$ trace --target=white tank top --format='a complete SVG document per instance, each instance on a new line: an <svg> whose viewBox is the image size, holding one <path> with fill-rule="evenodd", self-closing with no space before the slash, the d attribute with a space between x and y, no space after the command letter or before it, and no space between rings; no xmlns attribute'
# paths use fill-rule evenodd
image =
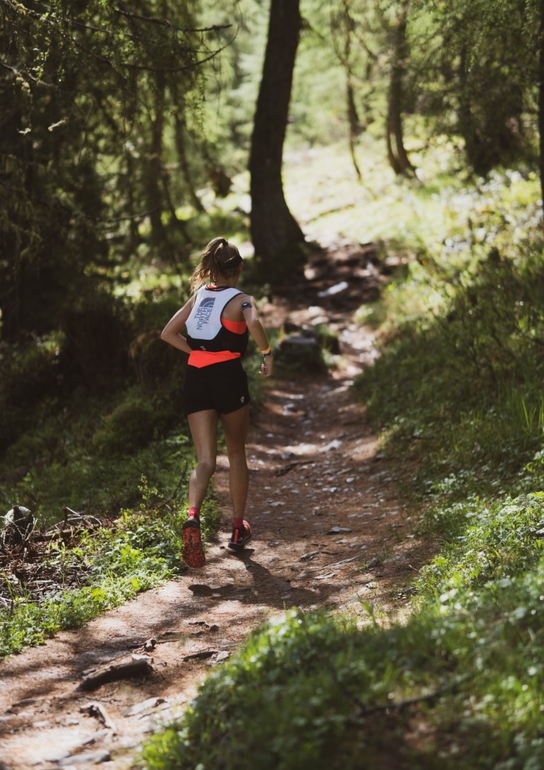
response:
<svg viewBox="0 0 544 770"><path fill-rule="evenodd" d="M221 315L224 308L233 297L243 292L232 287L217 291L203 287L197 292L192 310L186 324L188 334L195 339L210 340L214 339L222 328Z"/></svg>

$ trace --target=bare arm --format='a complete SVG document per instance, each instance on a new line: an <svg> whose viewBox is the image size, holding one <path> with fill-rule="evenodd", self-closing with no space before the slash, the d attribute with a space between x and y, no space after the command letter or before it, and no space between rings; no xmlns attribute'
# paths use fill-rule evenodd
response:
<svg viewBox="0 0 544 770"><path fill-rule="evenodd" d="M172 317L163 330L161 334L161 339L186 353L192 353L191 349L187 342L186 338L179 333L185 326L191 312L194 301L194 297L190 297L192 298Z"/></svg>
<svg viewBox="0 0 544 770"><path fill-rule="evenodd" d="M242 311L249 331L251 335L259 347L261 351L267 350L269 345L266 333L258 317L255 300L252 296L248 296L243 300L251 302L251 308L247 308ZM272 353L264 358L261 366L260 375L267 377L273 375L274 371L274 362Z"/></svg>

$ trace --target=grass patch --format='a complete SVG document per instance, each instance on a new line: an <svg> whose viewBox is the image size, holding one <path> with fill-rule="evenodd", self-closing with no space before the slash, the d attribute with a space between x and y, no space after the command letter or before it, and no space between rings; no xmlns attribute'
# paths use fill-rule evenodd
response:
<svg viewBox="0 0 544 770"><path fill-rule="evenodd" d="M488 583L483 593L460 600L455 591L448 592L404 626L396 625L386 630L372 623L360 629L354 619L341 619L292 611L287 617L275 619L255 633L239 655L206 681L182 720L151 739L142 752L147 767L169 770L199 767L298 770L360 768L362 755L366 767L382 767L385 761L400 767L434 768L439 767L523 768L536 767L544 760L544 745L541 732L544 639L540 631L544 618L544 564L525 576Z"/></svg>
<svg viewBox="0 0 544 770"><path fill-rule="evenodd" d="M133 570L127 575L120 577L114 574L92 586L74 590L59 591L41 603L23 603L20 599L16 599L11 610L0 610L0 657L19 653L30 647L42 644L61 630L80 627L96 616L133 598L141 591L157 586L173 574L164 568L158 570L159 564L154 564L152 570L148 570L148 565Z"/></svg>
<svg viewBox="0 0 544 770"><path fill-rule="evenodd" d="M79 627L101 613L135 597L141 591L156 587L186 568L180 554L182 550L181 526L186 515L187 473L185 479L167 500L161 499L156 488L150 487L145 476L139 486L141 501L139 509L122 511L113 529L104 528L92 537L88 532L81 533L76 547L67 548L63 542L53 543L46 558L41 563L40 573L45 574L52 567L61 574L50 591L38 600L23 580L11 585L9 606L0 610L0 657L21 652L28 647L43 643L61 629ZM202 508L201 519L204 539L209 540L218 532L222 509L211 495Z"/></svg>

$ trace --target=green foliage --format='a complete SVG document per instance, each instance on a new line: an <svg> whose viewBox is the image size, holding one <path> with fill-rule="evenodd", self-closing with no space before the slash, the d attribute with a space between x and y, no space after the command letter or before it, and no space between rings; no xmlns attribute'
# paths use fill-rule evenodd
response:
<svg viewBox="0 0 544 770"><path fill-rule="evenodd" d="M164 285L133 299L114 299L103 296L87 299L67 312L63 334L56 333L15 345L4 344L0 351L0 426L0 486L6 500L26 502L41 521L54 521L61 516L62 505L83 511L92 505L94 514L114 513L138 500L137 484L143 471L161 488L175 487L188 453L188 426L183 415L182 394L186 358L159 339L159 331L182 303L177 288L166 281Z"/></svg>
<svg viewBox="0 0 544 770"><path fill-rule="evenodd" d="M430 564L422 568L417 584L423 601L438 592L455 588L467 592L479 589L487 582L515 578L525 573L540 562L543 552L544 517L543 492L520 496L514 499L507 497L496 501L471 498L461 503L433 506L426 514L421 528L446 538L440 553Z"/></svg>
<svg viewBox="0 0 544 770"><path fill-rule="evenodd" d="M43 398L44 392L50 394L56 383L55 370L58 364L58 349L55 350L49 340L19 351L17 349L10 351L13 359L10 363L3 361L2 394L8 407L18 406L28 408L37 400Z"/></svg>
<svg viewBox="0 0 544 770"><path fill-rule="evenodd" d="M60 314L60 329L63 335L62 343L59 351L76 371L84 385L92 390L113 390L126 373L127 365L127 346L132 330L126 306L105 291L97 291L88 294L64 307Z"/></svg>
<svg viewBox="0 0 544 770"><path fill-rule="evenodd" d="M33 421L36 404L41 404L46 415L50 412L51 402L58 391L59 380L63 375L59 351L53 343L53 337L25 346L3 347L0 351L0 453L16 440Z"/></svg>
<svg viewBox="0 0 544 770"><path fill-rule="evenodd" d="M74 556L82 568L79 582L88 582L92 585L74 589L60 589L38 603L14 595L10 609L0 608L0 657L20 652L30 646L40 644L62 629L79 627L97 615L132 598L139 592L158 586L172 576L183 571L181 526L185 516L184 507L171 499L168 505L161 500L157 489L149 486L147 478L142 477L139 489L141 500L138 511L124 510L116 522L115 529L102 529L92 538L84 534L78 548L73 553L62 545L53 550L51 561L61 561L65 567ZM213 496L205 502L201 512L203 537L208 540L214 537L220 525L221 510ZM173 494L185 499L186 485L182 488L178 487Z"/></svg>
<svg viewBox="0 0 544 770"><path fill-rule="evenodd" d="M249 219L238 207L238 199L234 203L231 197L230 202L237 207L229 206L229 200L226 201L226 206L218 206L214 209L210 206L211 210L191 218L188 224L188 230L194 243L199 244L202 248L214 237L219 234L238 243L248 239L249 235Z"/></svg>
<svg viewBox="0 0 544 770"><path fill-rule="evenodd" d="M202 61L218 54L217 28L202 29L198 24L199 2L161 3L151 0L121 9L96 0L77 8L64 0L38 1L31 9L16 3L5 3L0 21L0 49L6 77L0 100L2 117L1 200L0 300L3 339L15 340L25 329L42 334L56 327L62 307L77 301L90 287L109 282L114 268L135 252L142 240L147 240L166 259L181 262L189 237L174 208L196 197L188 158L188 123L197 124L203 79ZM170 175L165 168L171 164L182 172ZM138 228L144 213L149 215L148 225Z"/></svg>
<svg viewBox="0 0 544 770"><path fill-rule="evenodd" d="M383 356L358 380L357 387L362 396L368 398L371 416L389 426L402 446L424 454L415 482L423 493L430 494L435 489L443 494L505 490L542 446L543 411L542 406L543 363L540 351L544 341L544 317L541 312L544 269L540 242L525 244L524 259L502 258L496 250L452 279L447 275L450 298L444 297L441 311L401 323ZM458 482L444 486L448 477L458 478ZM526 489L520 480L517 489Z"/></svg>
<svg viewBox="0 0 544 770"><path fill-rule="evenodd" d="M89 451L84 442L92 440L92 426L87 427L88 432L82 435L83 443L71 442L72 430L77 431L78 427L77 421L64 436L55 456L47 462L35 462L28 470L23 466L24 478L19 478L14 474L9 478L8 465L4 465L6 472L2 487L5 498L31 508L38 521L53 523L62 517L62 506L68 506L75 510L89 510L96 515L115 515L123 508L139 503L141 497L138 486L142 473L146 474L151 484L163 490L167 493L174 490L188 463L192 463L194 458L190 439L184 432L174 429L164 438L152 442L145 448L130 454L125 453L104 455ZM30 435L28 441L35 451L37 437ZM80 419L79 426L85 431L85 423Z"/></svg>
<svg viewBox="0 0 544 770"><path fill-rule="evenodd" d="M200 766L229 770L251 768L294 770L359 767L363 751L367 768L381 767L384 756L399 766L455 768L461 766L523 768L537 766L544 760L544 745L540 736L543 638L539 631L544 610L544 566L540 563L535 571L517 579L505 578L489 584L479 596L452 589L406 624L383 629L373 623L359 629L353 621L294 611L272 620L253 635L242 652L206 681L184 717L151 739L142 753L147 766L159 770L183 770ZM410 717L435 725L428 738L412 742L408 736ZM397 712L396 707L412 697L415 705ZM498 764L507 755L508 765Z"/></svg>
<svg viewBox="0 0 544 770"><path fill-rule="evenodd" d="M539 80L537 63L540 44L540 8L536 2L519 3L514 0L458 0L454 3L437 3L418 0L413 5L414 14L410 24L414 79L420 104L425 104L425 113L436 120L435 127L438 132L462 137L468 165L478 174L486 174L499 164L506 165L521 159L535 159L534 127L527 115L535 99Z"/></svg>
<svg viewBox="0 0 544 770"><path fill-rule="evenodd" d="M133 398L123 402L109 415L104 419L103 424L93 437L94 450L106 455L115 455L130 454L146 446L153 437L156 424L154 409L150 402L141 398Z"/></svg>
<svg viewBox="0 0 544 770"><path fill-rule="evenodd" d="M59 630L79 627L106 610L111 609L131 599L139 592L157 586L172 574L163 566L159 571L156 565L145 564L141 567L136 563L133 569L118 577L113 571L111 576L91 587L72 590L60 591L40 604L28 603L16 599L12 608L0 610L0 657L20 653L29 647L45 643L46 639L55 635Z"/></svg>

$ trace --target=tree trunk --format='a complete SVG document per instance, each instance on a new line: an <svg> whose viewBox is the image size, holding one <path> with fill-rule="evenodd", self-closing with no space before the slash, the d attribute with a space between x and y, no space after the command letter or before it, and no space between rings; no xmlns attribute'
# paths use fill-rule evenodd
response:
<svg viewBox="0 0 544 770"><path fill-rule="evenodd" d="M131 218L129 221L129 234L127 242L126 253L129 256L135 253L141 241L139 233L139 221L136 217L136 213L134 197L134 161L131 150L126 147L125 152L127 185L127 207L128 213Z"/></svg>
<svg viewBox="0 0 544 770"><path fill-rule="evenodd" d="M186 244L190 244L191 240L186 228L185 222L177 217L174 204L170 192L168 173L163 167L162 170L161 176L167 204L170 211L171 218L170 220L174 227L180 231L184 239ZM172 257L176 257L173 253Z"/></svg>
<svg viewBox="0 0 544 770"><path fill-rule="evenodd" d="M464 43L461 49L459 64L459 77L460 81L459 98L459 128L465 143L465 151L468 162L474 172L479 173L481 169L481 150L472 115L468 82L467 60L467 47Z"/></svg>
<svg viewBox="0 0 544 770"><path fill-rule="evenodd" d="M272 271L277 277L287 272L294 262L301 261L304 234L289 210L285 200L282 181L282 158L295 60L301 23L298 0L271 0L268 36L262 77L255 114L249 165L252 206L251 219L251 235L257 256L265 268Z"/></svg>
<svg viewBox="0 0 544 770"><path fill-rule="evenodd" d="M386 127L386 138L389 163L396 174L407 174L414 171L406 152L403 141L402 113L403 103L403 88L404 62L407 56L407 41L406 37L407 17L409 6L408 0L404 4L394 32L393 60L392 64ZM395 141L395 148L393 148L392 137Z"/></svg>
<svg viewBox="0 0 544 770"><path fill-rule="evenodd" d="M2 283L0 287L0 311L2 315L1 338L6 341L15 342L19 338L21 330L21 312L25 265L17 254L13 266L7 275L4 272ZM12 245L16 250L16 245L14 239L10 239Z"/></svg>
<svg viewBox="0 0 544 770"><path fill-rule="evenodd" d="M351 50L351 35L354 29L355 24L350 12L350 5L348 0L344 0L343 7L345 25L344 34L344 52L343 61L346 73L347 84L346 82L347 112L349 131L349 140L351 157L359 181L362 181L362 175L356 157L356 147L357 139L362 131L356 107L352 83L354 79L350 62Z"/></svg>
<svg viewBox="0 0 544 770"><path fill-rule="evenodd" d="M156 91L154 95L155 113L150 126L151 140L149 152L149 160L147 172L146 189L150 217L152 240L157 246L168 247L168 238L162 220L163 195L161 189L164 112L164 93L165 89L164 72L157 75Z"/></svg>
<svg viewBox="0 0 544 770"><path fill-rule="evenodd" d="M544 0L541 0L540 7L540 28L539 33L540 37L539 54L539 90L538 113L538 123L540 147L539 164L542 205L544 209Z"/></svg>
<svg viewBox="0 0 544 770"><path fill-rule="evenodd" d="M185 122L183 116L176 112L175 119L175 140L178 157L179 165L186 183L193 206L198 213L205 213L205 209L202 203L196 193L190 167L187 156L185 142Z"/></svg>
<svg viewBox="0 0 544 770"><path fill-rule="evenodd" d="M347 110L349 126L350 149L353 165L357 175L358 180L362 182L362 175L356 157L356 149L357 139L361 131L361 127L355 104L353 89L350 80L350 70L348 69L347 75L348 79L347 84Z"/></svg>

